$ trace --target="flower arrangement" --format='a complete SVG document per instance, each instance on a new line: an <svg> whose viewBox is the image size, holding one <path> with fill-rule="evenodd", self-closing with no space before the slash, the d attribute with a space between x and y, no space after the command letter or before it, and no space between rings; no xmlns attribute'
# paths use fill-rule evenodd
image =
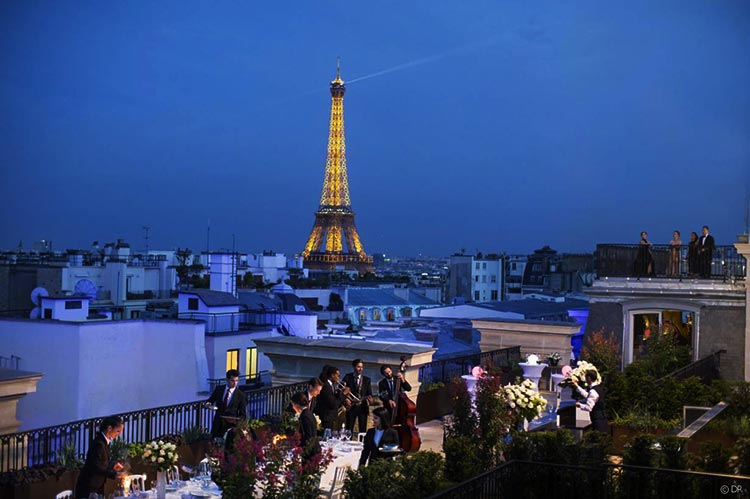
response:
<svg viewBox="0 0 750 499"><path fill-rule="evenodd" d="M157 471L166 471L178 463L179 456L175 444L159 440L155 440L146 444L143 451L142 458L144 464L155 467Z"/></svg>
<svg viewBox="0 0 750 499"><path fill-rule="evenodd" d="M534 383L530 380L526 379L519 384L509 384L502 387L498 395L504 398L510 411L514 413L521 419L531 420L535 418L545 409L547 402L534 387Z"/></svg>
<svg viewBox="0 0 750 499"><path fill-rule="evenodd" d="M557 385L563 387L573 387L573 379L576 379L578 385L584 388L588 387L585 378L585 373L590 370L596 371L597 375L597 382L601 384L601 377L596 366L586 361L577 361L577 367L572 369L567 370L563 368L563 374L566 377Z"/></svg>
<svg viewBox="0 0 750 499"><path fill-rule="evenodd" d="M561 359L561 354L558 352L552 352L548 357L548 361L550 365L557 366Z"/></svg>

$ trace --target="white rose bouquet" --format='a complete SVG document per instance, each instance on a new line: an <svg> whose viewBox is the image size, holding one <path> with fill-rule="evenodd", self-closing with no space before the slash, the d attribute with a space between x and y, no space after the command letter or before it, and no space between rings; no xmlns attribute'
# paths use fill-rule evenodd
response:
<svg viewBox="0 0 750 499"><path fill-rule="evenodd" d="M563 369L562 374L566 376L558 385L562 387L573 387L572 379L576 379L578 385L584 388L588 388L585 378L585 373L590 370L596 371L597 375L597 382L601 384L601 377L596 366L586 361L577 361L577 367L569 370Z"/></svg>
<svg viewBox="0 0 750 499"><path fill-rule="evenodd" d="M518 384L508 384L501 388L498 395L504 398L509 409L522 419L531 420L535 418L546 408L547 402L534 388L534 383L527 379Z"/></svg>
<svg viewBox="0 0 750 499"><path fill-rule="evenodd" d="M152 466L158 471L166 471L177 464L179 457L174 444L160 440L155 440L146 444L142 455L143 463L147 465Z"/></svg>

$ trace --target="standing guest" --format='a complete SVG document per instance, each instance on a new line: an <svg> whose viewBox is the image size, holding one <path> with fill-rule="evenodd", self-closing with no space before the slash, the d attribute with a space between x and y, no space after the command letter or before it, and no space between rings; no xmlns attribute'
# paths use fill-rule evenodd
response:
<svg viewBox="0 0 750 499"><path fill-rule="evenodd" d="M651 252L651 244L648 240L648 233L644 231L640 233L641 238L639 244L634 265L634 274L636 277L649 276L653 273L653 258Z"/></svg>
<svg viewBox="0 0 750 499"><path fill-rule="evenodd" d="M389 365L383 365L380 369L381 374L385 377L378 384L379 397L388 413L390 418L393 410L396 408L398 396L401 392L407 392L411 390L411 386L404 378L400 371L394 377L392 369ZM396 380L400 380L400 393L395 393Z"/></svg>
<svg viewBox="0 0 750 499"><path fill-rule="evenodd" d="M693 231L690 236L690 240L688 246L688 266L689 274L692 278L694 276L698 273L699 263L699 239L697 233Z"/></svg>
<svg viewBox="0 0 750 499"><path fill-rule="evenodd" d="M339 409L345 404L346 396L349 392L349 388L339 389L340 374L339 369L333 366L326 365L321 376L321 380L323 385L319 395L317 397L317 402L315 408L315 413L320 417L322 429L333 429L337 418Z"/></svg>
<svg viewBox="0 0 750 499"><path fill-rule="evenodd" d="M299 422L300 444L303 449L303 457L307 460L316 455L321 453L321 448L317 436L317 422L313 414L309 408L309 400L304 391L294 394L291 400L291 404L294 412L299 416Z"/></svg>
<svg viewBox="0 0 750 499"><path fill-rule="evenodd" d="M313 376L308 382L307 387L304 393L306 395L308 402L307 408L314 413L315 410L317 397L320 393L322 389L323 385L319 378ZM285 409L288 414L294 414L291 402Z"/></svg>
<svg viewBox="0 0 750 499"><path fill-rule="evenodd" d="M680 231L676 230L673 233L673 238L669 244L670 247L668 276L673 277L677 277L679 274L679 269L681 257L681 249L682 243L680 239Z"/></svg>
<svg viewBox="0 0 750 499"><path fill-rule="evenodd" d="M709 234L709 227L705 225L702 228L702 234L699 245L699 258L700 276L704 278L709 278L711 274L711 266L713 254L715 247L714 237Z"/></svg>
<svg viewBox="0 0 750 499"><path fill-rule="evenodd" d="M104 419L100 426L100 432L96 435L91 444L83 467L76 483L75 492L75 499L88 499L91 493L104 494L104 486L107 478L113 479L120 476L124 466L119 461L110 466L110 442L119 436L123 430L125 424L120 416L111 416Z"/></svg>
<svg viewBox="0 0 750 499"><path fill-rule="evenodd" d="M371 379L363 374L364 366L362 359L356 359L352 361L353 371L344 376L343 383L350 389L352 394L360 400L360 403L353 402L346 414L346 428L353 433L355 421L358 423L358 432L365 432L367 429L367 422L369 415L369 407L373 401L371 390Z"/></svg>
<svg viewBox="0 0 750 499"><path fill-rule="evenodd" d="M380 450L384 445L399 445L399 436L396 430L391 427L390 422L390 416L388 412L383 406L373 411L373 421L374 427L369 429L365 436L363 450L360 457L359 466L363 466L376 460L388 456L383 454Z"/></svg>
<svg viewBox="0 0 750 499"><path fill-rule="evenodd" d="M598 381L598 375L596 371L592 369L585 372L585 379L590 389L586 390L579 386L576 379L572 378L573 385L578 392L585 398L584 402L576 402L576 406L582 410L590 413L593 430L605 433L608 433L608 428L604 392L602 385Z"/></svg>
<svg viewBox="0 0 750 499"><path fill-rule="evenodd" d="M244 419L247 417L247 402L246 395L238 388L239 378L239 372L235 369L229 369L226 374L226 385L220 385L216 387L207 402L217 407L216 413L213 420L211 435L212 438L223 437L226 431L234 425L225 421L222 416L234 417Z"/></svg>

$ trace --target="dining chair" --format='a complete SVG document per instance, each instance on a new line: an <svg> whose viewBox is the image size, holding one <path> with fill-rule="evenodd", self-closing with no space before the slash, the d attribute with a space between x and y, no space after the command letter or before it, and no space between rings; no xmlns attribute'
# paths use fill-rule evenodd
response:
<svg viewBox="0 0 750 499"><path fill-rule="evenodd" d="M64 490L56 495L54 499L73 499L73 491L71 490Z"/></svg>
<svg viewBox="0 0 750 499"><path fill-rule="evenodd" d="M335 468L334 472L334 476L330 486L327 490L322 491L321 495L329 499L338 499L342 498L343 486L349 466L340 466Z"/></svg>
<svg viewBox="0 0 750 499"><path fill-rule="evenodd" d="M167 483L171 484L172 483L176 480L180 480L180 475L178 466L175 465L168 469L166 473Z"/></svg>
<svg viewBox="0 0 750 499"><path fill-rule="evenodd" d="M357 437L358 441L363 443L365 439L366 434L365 432L361 432L357 434Z"/></svg>
<svg viewBox="0 0 750 499"><path fill-rule="evenodd" d="M130 486L131 492L138 491L146 491L146 477L145 473L140 475L130 475Z"/></svg>

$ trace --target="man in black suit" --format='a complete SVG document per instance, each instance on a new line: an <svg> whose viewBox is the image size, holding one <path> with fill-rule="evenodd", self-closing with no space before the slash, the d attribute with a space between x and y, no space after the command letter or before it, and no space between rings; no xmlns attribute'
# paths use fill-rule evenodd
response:
<svg viewBox="0 0 750 499"><path fill-rule="evenodd" d="M111 416L104 419L100 426L100 431L95 437L91 444L83 467L76 482L75 499L88 499L92 492L104 494L104 486L107 478L113 479L120 475L123 468L122 464L118 462L110 467L110 455L109 448L111 440L118 437L121 433L124 427L123 419L118 416Z"/></svg>
<svg viewBox="0 0 750 499"><path fill-rule="evenodd" d="M320 417L322 429L333 429L338 415L338 410L345 403L349 388L339 389L338 386L340 375L339 369L333 366L326 365L321 375L321 380L323 384L321 391L317 398L315 409L315 413Z"/></svg>
<svg viewBox="0 0 750 499"><path fill-rule="evenodd" d="M705 225L702 228L702 235L700 239L698 248L699 254L699 262L700 276L703 278L709 278L711 274L711 265L713 253L715 246L714 238L709 233L709 227Z"/></svg>
<svg viewBox="0 0 750 499"><path fill-rule="evenodd" d="M311 414L314 413L317 401L317 398L322 389L323 384L318 377L313 377L308 382L307 390L303 392L306 396L308 401L306 407L306 408L310 410ZM285 409L288 415L295 415L291 400Z"/></svg>
<svg viewBox="0 0 750 499"><path fill-rule="evenodd" d="M350 390L352 394L360 400L360 403L352 402L346 413L346 428L353 433L355 421L358 422L358 432L367 432L367 423L369 415L369 407L373 401L371 391L371 379L363 375L364 365L362 359L355 359L352 363L354 371L344 376L343 382Z"/></svg>
<svg viewBox="0 0 750 499"><path fill-rule="evenodd" d="M397 381L400 381L400 392L407 392L411 390L411 386L403 376L401 372L398 372L394 377L392 369L389 365L382 365L380 371L384 378L379 382L378 387L379 397L383 403L384 408L387 410L390 416L393 410L396 406L397 395L395 392L395 388Z"/></svg>
<svg viewBox="0 0 750 499"><path fill-rule="evenodd" d="M243 419L247 418L247 399L245 394L238 388L239 378L239 372L234 369L229 369L226 374L227 385L218 385L207 402L217 407L216 413L213 420L211 434L211 438L223 437L224 433L234 425L221 418L225 416L235 417Z"/></svg>

